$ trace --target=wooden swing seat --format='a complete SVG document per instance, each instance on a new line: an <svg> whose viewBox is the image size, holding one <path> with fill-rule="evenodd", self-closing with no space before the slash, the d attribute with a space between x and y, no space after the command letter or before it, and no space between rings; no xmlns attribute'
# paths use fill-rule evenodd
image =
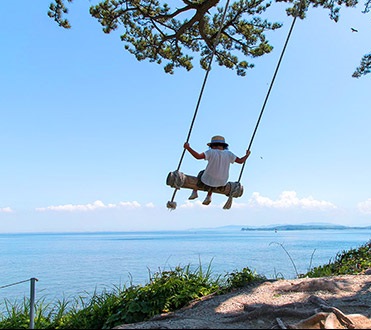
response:
<svg viewBox="0 0 371 330"><path fill-rule="evenodd" d="M175 171L169 173L167 177L166 184L171 187L178 189L183 188L195 190L208 191L207 187L201 187L197 185L198 181L198 177L184 174L180 172ZM243 186L238 182L229 182L224 186L213 188L213 193L223 194L228 196L232 193L233 197L238 197L242 196L243 192Z"/></svg>

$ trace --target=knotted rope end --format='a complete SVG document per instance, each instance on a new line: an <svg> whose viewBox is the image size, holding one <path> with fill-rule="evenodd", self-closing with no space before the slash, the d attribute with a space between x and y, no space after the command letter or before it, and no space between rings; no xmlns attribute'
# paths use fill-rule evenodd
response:
<svg viewBox="0 0 371 330"><path fill-rule="evenodd" d="M167 208L171 210L169 211L175 210L177 205L177 203L172 201L168 201L167 204Z"/></svg>

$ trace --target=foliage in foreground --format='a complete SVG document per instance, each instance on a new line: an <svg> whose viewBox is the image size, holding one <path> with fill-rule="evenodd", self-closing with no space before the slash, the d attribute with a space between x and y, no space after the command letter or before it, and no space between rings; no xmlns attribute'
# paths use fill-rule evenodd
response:
<svg viewBox="0 0 371 330"><path fill-rule="evenodd" d="M370 241L356 249L351 249L347 251L343 251L336 255L333 261L330 260L328 264L316 267L315 267L303 276L306 277L321 277L341 275L354 275L359 274L370 268L371 268L371 241Z"/></svg>
<svg viewBox="0 0 371 330"><path fill-rule="evenodd" d="M116 325L144 321L158 314L176 310L186 305L190 302L212 294L224 293L238 287L242 287L251 282L266 279L254 273L248 268L215 278L211 276L210 264L205 273L200 266L193 271L189 265L185 267L177 267L173 270L158 272L153 275L148 284L144 285L131 286L124 288L115 287L112 292L105 291L100 294L94 293L92 297L88 299L81 297L77 298L72 302L62 301L53 306L44 304L43 299L36 302L35 322L35 329L110 329ZM29 309L29 299L24 298L23 304L12 304L6 300L7 316L0 315L0 329L28 329L30 320Z"/></svg>
<svg viewBox="0 0 371 330"><path fill-rule="evenodd" d="M105 291L100 294L94 293L91 298L81 297L77 298L72 302L60 301L54 306L44 303L44 299L37 301L35 315L35 329L109 329L121 324L144 321L160 313L173 311L183 307L193 300L197 300L208 295L225 293L239 287L243 287L250 283L266 280L264 276L259 275L247 268L214 278L211 275L210 264L205 273L201 266L193 270L189 265L185 267L177 267L173 270L158 272L152 275L149 283L145 285L130 286L126 288L115 287L112 292ZM323 266L315 267L299 277L322 277L340 275L354 275L359 274L371 267L371 241L355 249L351 249L337 254L334 260ZM29 300L25 298L22 305L5 301L7 315L0 315L0 329L28 329L30 320L29 309Z"/></svg>

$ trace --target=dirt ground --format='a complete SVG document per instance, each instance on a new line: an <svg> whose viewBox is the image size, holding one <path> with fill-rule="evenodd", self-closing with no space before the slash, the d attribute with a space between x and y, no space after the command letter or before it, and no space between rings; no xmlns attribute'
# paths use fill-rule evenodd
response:
<svg viewBox="0 0 371 330"><path fill-rule="evenodd" d="M362 275L328 277L312 279L269 280L262 283L254 284L224 295L213 295L206 297L202 300L195 301L180 310L170 313L158 315L148 321L118 326L113 329L371 329L371 275L371 270Z"/></svg>

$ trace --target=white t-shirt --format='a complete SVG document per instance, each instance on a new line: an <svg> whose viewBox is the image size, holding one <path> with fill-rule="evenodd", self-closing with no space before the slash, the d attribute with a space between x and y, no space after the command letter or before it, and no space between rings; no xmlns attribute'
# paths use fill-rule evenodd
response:
<svg viewBox="0 0 371 330"><path fill-rule="evenodd" d="M225 186L228 181L230 164L235 162L236 156L231 151L227 150L209 149L204 152L205 158L208 162L205 170L200 180L205 184L212 187L216 187Z"/></svg>

